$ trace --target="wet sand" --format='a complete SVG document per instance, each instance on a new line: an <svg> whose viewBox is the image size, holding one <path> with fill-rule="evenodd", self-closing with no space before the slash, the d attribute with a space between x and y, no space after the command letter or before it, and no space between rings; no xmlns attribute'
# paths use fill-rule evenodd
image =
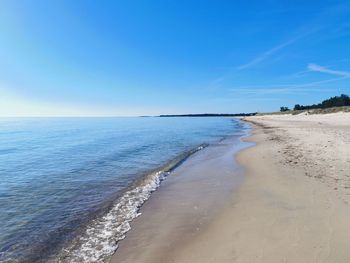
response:
<svg viewBox="0 0 350 263"><path fill-rule="evenodd" d="M134 220L131 224L131 229L124 240L119 243L119 247L110 262L172 262L177 256L177 250L181 250L191 243L194 238L204 231L223 209L229 205L234 190L240 183L243 177L242 169L233 158L234 154L247 145L234 137L226 139L215 145L210 146L194 154L180 166L163 182L161 186L141 208L142 215Z"/></svg>
<svg viewBox="0 0 350 263"><path fill-rule="evenodd" d="M113 258L111 262L270 262L331 262L344 263L349 262L350 250L350 112L324 115L294 116L289 115L250 117L246 119L254 127L253 134L248 140L258 143L254 147L241 151L236 158L246 170L241 182L234 179L238 170L225 168L229 161L228 151L225 163L218 164L214 153L207 161L187 166L183 165L176 176L157 191L143 209L144 214L139 218ZM186 182L186 176L180 176L187 171L190 178L197 168L199 172L195 180ZM212 176L225 175L227 180L216 180ZM208 192L201 193L201 185L208 185ZM188 187L188 192L179 190ZM214 187L218 181L221 187ZM199 194L193 195L192 189ZM174 202L177 197L180 202Z"/></svg>

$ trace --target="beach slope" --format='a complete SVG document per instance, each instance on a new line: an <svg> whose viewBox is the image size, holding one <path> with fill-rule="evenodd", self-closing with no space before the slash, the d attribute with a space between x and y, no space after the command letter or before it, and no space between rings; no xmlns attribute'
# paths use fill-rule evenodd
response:
<svg viewBox="0 0 350 263"><path fill-rule="evenodd" d="M253 127L253 135L247 140L255 142L256 146L242 151L237 158L246 170L246 174L239 187L233 191L229 201L219 213L195 235L186 241L185 245L181 245L181 239L170 247L152 252L170 255L162 258L164 262L287 262L349 262L350 254L350 139L350 112L322 115L280 115L260 116L245 118ZM166 239L173 240L170 234Z"/></svg>

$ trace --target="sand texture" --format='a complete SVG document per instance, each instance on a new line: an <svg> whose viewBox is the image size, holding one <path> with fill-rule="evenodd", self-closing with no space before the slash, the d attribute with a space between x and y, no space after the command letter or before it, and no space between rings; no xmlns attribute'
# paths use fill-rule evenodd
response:
<svg viewBox="0 0 350 263"><path fill-rule="evenodd" d="M267 262L271 263L290 262L300 263L327 262L350 263L350 113L337 113L324 115L277 115L250 117L245 119L253 125L253 135L247 140L256 142L256 146L244 150L236 157L245 169L245 176L239 186L233 189L227 203L193 235L188 235L182 240L181 228L177 228L177 236L170 233L162 237L164 242L170 242L171 246L158 246L151 251L144 245L142 253L152 252L156 262ZM172 207L163 204L164 213L172 213ZM149 257L139 257L137 262L152 262ZM157 220L157 215L153 214L147 220ZM123 260L118 261L118 256L111 262L130 262ZM156 245L151 238L145 243ZM223 172L216 167L216 173ZM144 224L140 216L140 225Z"/></svg>

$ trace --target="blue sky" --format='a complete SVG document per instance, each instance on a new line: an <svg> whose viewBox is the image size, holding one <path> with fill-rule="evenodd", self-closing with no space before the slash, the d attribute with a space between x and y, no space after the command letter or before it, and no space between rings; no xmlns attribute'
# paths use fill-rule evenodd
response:
<svg viewBox="0 0 350 263"><path fill-rule="evenodd" d="M297 103L304 104L317 102L330 96L349 93L350 81L350 1L243 1L166 1L138 1L42 0L0 0L0 116L99 116L218 112L228 113L278 110L280 106L292 106Z"/></svg>

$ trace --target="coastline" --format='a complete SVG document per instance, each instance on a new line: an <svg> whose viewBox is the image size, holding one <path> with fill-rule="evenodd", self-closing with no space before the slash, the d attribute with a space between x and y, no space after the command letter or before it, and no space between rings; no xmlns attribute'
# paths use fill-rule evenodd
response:
<svg viewBox="0 0 350 263"><path fill-rule="evenodd" d="M86 262L104 261L118 248L118 243L125 238L125 234L130 230L130 223L141 214L137 210L149 199L152 193L158 189L164 180L179 166L194 154L209 146L206 144L201 144L197 146L176 156L176 157L162 165L152 170L146 172L139 178L122 192L118 193L118 197L109 203L107 213L102 210L99 215L90 221L88 225L84 227L80 233L75 235L74 239L62 246L59 253L52 255L50 260L54 262L78 262L82 261ZM96 250L96 240L100 241L100 249Z"/></svg>
<svg viewBox="0 0 350 263"><path fill-rule="evenodd" d="M166 194L166 187L157 192L144 207L144 215L148 211L149 218L141 217L135 224L135 228L129 232L135 238L127 238L110 262L241 262L347 262L350 255L348 242L350 234L349 187L348 167L350 163L348 141L350 137L349 114L338 113L332 115L294 116L289 115L253 117L246 118L253 126L253 135L245 141L256 142L255 146L241 151L237 156L239 163L245 167L245 174L237 187L231 187L226 201L197 231L193 231L195 225L188 224L188 219L204 216L197 212L182 217L180 222L176 218L170 222L188 226L188 228L177 227L175 232L163 232L163 225L169 225L168 217L157 218L157 210L166 215L174 212L174 208L180 214L184 211L182 207L172 207L164 206L169 200L159 202ZM157 240L148 229L150 224L161 234L162 238Z"/></svg>
<svg viewBox="0 0 350 263"><path fill-rule="evenodd" d="M7 142L1 146L4 177L1 185L3 190L1 198L4 202L0 213L3 223L0 229L0 261L37 262L107 262L118 246L118 241L124 239L125 234L130 228L129 222L139 215L139 209L150 196L175 168L180 167L183 162L196 151L202 150L207 144L214 145L231 136L238 136L243 130L244 124L232 118L152 118L148 119L134 118L54 118L44 119L34 118L26 120L17 119L3 120L2 138Z"/></svg>
<svg viewBox="0 0 350 263"><path fill-rule="evenodd" d="M228 204L233 191L239 186L243 177L242 167L232 157L243 148L247 147L251 144L242 141L241 138L248 135L243 129L240 135L230 136L197 152L172 172L157 190L151 196L140 209L141 216L131 222L131 230L126 234L126 238L120 242L118 249L109 262L171 262L176 255L178 249L185 248L186 244L190 244L194 238L206 229Z"/></svg>

